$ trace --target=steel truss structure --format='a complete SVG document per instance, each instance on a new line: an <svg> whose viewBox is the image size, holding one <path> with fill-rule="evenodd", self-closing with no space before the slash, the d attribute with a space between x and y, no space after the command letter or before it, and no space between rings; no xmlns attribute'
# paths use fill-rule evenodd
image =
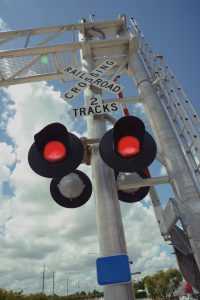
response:
<svg viewBox="0 0 200 300"><path fill-rule="evenodd" d="M65 75L63 70L66 65L82 66L82 69L88 72L108 57L116 61L117 65L109 73L109 77L113 78L119 74L126 74L132 76L139 93L137 97L132 97L120 99L120 103L133 103L142 102L154 133L159 150L158 160L166 167L167 176L137 181L130 175L124 179L119 177L117 185L122 189L137 188L141 186L151 186L150 193L155 213L162 235L166 241L170 241L173 247L180 267L185 277L196 289L200 290L200 119L190 101L171 70L165 63L163 56L154 53L145 39L135 20L121 15L116 21L98 22L82 20L80 23L53 27L31 29L19 31L0 32L0 42L2 49L0 53L0 86L6 86L44 80L61 80L64 84L74 79ZM117 196L115 179L112 171L104 166L100 160L96 143L94 143L91 160L97 204L97 223L101 254L105 256L120 253L126 253L126 247ZM88 138L98 140L105 131L105 118L87 117ZM105 299L133 299L129 284L125 287L119 285L105 288ZM174 191L174 197L169 200L165 208L161 208L161 203L155 189L155 184L162 184L168 182ZM96 93L93 89L87 88L84 92L86 105L90 97ZM113 221L108 224L107 218ZM107 198L111 199L108 204Z"/></svg>

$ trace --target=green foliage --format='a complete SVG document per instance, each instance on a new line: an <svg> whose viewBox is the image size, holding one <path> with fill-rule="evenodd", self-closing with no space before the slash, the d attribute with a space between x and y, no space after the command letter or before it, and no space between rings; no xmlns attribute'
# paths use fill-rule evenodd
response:
<svg viewBox="0 0 200 300"><path fill-rule="evenodd" d="M148 292L152 299L167 299L173 296L174 292L178 287L180 283L182 280L182 276L180 272L178 270L174 269L170 269L166 271L160 271L155 274L152 276L146 276L144 279L144 284L147 288Z"/></svg>
<svg viewBox="0 0 200 300"><path fill-rule="evenodd" d="M135 291L140 290L144 290L145 288L144 280L139 280L141 281L134 282L134 289Z"/></svg>
<svg viewBox="0 0 200 300"><path fill-rule="evenodd" d="M89 292L88 294L84 291L72 295L66 296L51 295L49 296L41 293L37 294L24 295L23 292L24 291L17 292L11 291L7 291L4 289L0 289L0 300L80 300L89 299L100 297L104 296L102 295L104 294L96 290L92 291L94 292Z"/></svg>
<svg viewBox="0 0 200 300"><path fill-rule="evenodd" d="M147 294L145 290L140 290L136 292L135 291L135 295L137 299L142 299L147 298Z"/></svg>
<svg viewBox="0 0 200 300"><path fill-rule="evenodd" d="M147 292L146 294L144 282L143 280L135 282L134 281L133 285L136 298L139 299L146 298L147 296Z"/></svg>

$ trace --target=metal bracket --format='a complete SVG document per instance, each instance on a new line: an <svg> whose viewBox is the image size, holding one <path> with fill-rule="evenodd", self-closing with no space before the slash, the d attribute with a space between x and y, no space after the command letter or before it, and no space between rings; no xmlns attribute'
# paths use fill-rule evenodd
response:
<svg viewBox="0 0 200 300"><path fill-rule="evenodd" d="M153 186L159 184L164 184L169 183L170 180L168 176L154 177L145 179L139 178L137 180L133 174L129 174L129 175L124 174L123 176L118 176L117 183L119 189L122 190L137 189L141 187L149 186Z"/></svg>
<svg viewBox="0 0 200 300"><path fill-rule="evenodd" d="M82 163L86 163L84 164L89 165L91 164L92 146L93 145L97 144L99 143L99 139L98 138L96 139L91 139L84 137L82 137L81 140L82 143L84 148L84 155Z"/></svg>
<svg viewBox="0 0 200 300"><path fill-rule="evenodd" d="M156 85L157 84L161 81L166 79L166 75L165 77L160 76L162 77L158 76L152 83L152 85Z"/></svg>

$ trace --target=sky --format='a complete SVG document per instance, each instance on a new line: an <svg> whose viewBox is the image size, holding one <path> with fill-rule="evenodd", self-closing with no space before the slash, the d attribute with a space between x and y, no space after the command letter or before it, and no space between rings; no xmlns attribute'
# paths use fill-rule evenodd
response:
<svg viewBox="0 0 200 300"><path fill-rule="evenodd" d="M84 120L74 121L71 113L72 109L71 105L64 102L61 96L65 88L63 84L53 81L12 86L0 90L0 206L0 287L17 290L23 289L25 293L40 292L42 287L41 277L44 264L46 265L46 282L45 291L50 294L52 282L52 272L56 273L56 293L61 294L66 293L66 283L69 278L71 292L81 289L92 289L97 286L96 281L95 260L99 254L95 215L95 199L94 194L84 207L73 210L61 208L52 200L49 194L49 180L38 176L31 171L27 162L27 156L28 150L33 141L33 135L48 123L56 121L61 122L78 135L86 134ZM79 22L82 17L88 18L89 14L95 14L95 20L99 21L116 19L120 13L135 17L146 38L156 53L161 53L178 78L196 109L199 111L199 95L200 91L198 71L199 63L199 41L198 37L199 19L199 0L176 0L172 1L148 0L117 1L107 0L105 4L101 1L77 0L70 1L56 0L0 0L0 27L1 31L10 29L14 30L46 26L60 25ZM142 276L165 268L176 267L175 257L170 253L174 250L165 244L161 236L148 195L143 202L132 205L121 203L122 214L129 256L133 261L132 271L142 271ZM135 92L128 79L123 79L124 95L130 95ZM170 192L166 187L159 191L163 203L168 199ZM156 163L153 168L154 173L165 174L164 169ZM133 108L133 112L145 118L143 111L139 105ZM79 168L90 175L90 168L84 165Z"/></svg>

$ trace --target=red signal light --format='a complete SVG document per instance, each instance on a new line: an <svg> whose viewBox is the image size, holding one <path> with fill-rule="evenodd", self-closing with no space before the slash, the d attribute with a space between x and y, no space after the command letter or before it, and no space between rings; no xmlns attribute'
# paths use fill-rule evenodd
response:
<svg viewBox="0 0 200 300"><path fill-rule="evenodd" d="M106 132L102 138L99 145L99 151L102 158L105 163L113 169L118 172L138 172L142 171L148 167L152 163L156 156L156 144L152 136L145 130L145 126L142 120L136 117L132 116L126 116L121 118L115 123L114 127Z"/></svg>
<svg viewBox="0 0 200 300"><path fill-rule="evenodd" d="M43 152L43 156L45 159L46 160L50 162L57 162L62 160L66 157L67 153L66 147L65 146L62 142L58 141L49 141L45 146Z"/></svg>
<svg viewBox="0 0 200 300"><path fill-rule="evenodd" d="M194 293L193 292L193 290L191 284L188 282L186 282L184 286L184 289L185 293L190 294Z"/></svg>
<svg viewBox="0 0 200 300"><path fill-rule="evenodd" d="M69 132L65 126L60 123L51 123L46 126L41 130L34 135L34 142L31 146L28 153L28 161L30 166L34 172L41 176L49 178L60 178L69 174L75 170L81 163L83 159L84 153L84 147L81 140L75 135Z"/></svg>
<svg viewBox="0 0 200 300"><path fill-rule="evenodd" d="M120 138L117 144L117 151L121 156L126 158L131 157L137 155L140 151L140 141L136 138L132 136L125 136Z"/></svg>

